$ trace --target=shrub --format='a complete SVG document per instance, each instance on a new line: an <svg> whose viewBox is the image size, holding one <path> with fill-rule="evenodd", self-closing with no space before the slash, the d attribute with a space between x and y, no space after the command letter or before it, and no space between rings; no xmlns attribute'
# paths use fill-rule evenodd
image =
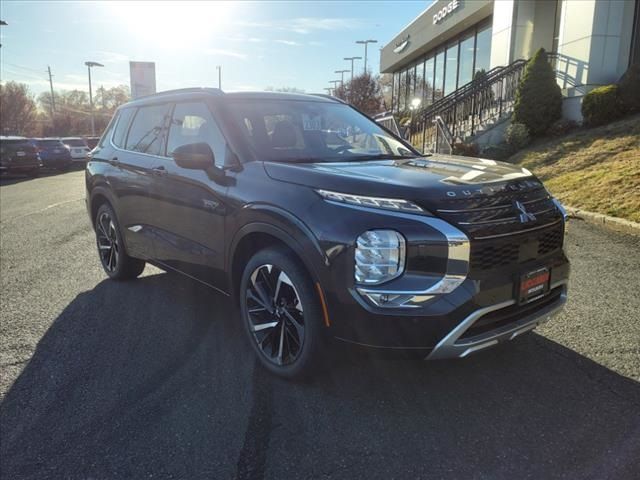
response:
<svg viewBox="0 0 640 480"><path fill-rule="evenodd" d="M479 149L477 145L472 143L455 143L453 146L453 154L458 155L472 157L479 157Z"/></svg>
<svg viewBox="0 0 640 480"><path fill-rule="evenodd" d="M560 87L556 84L556 75L548 60L545 50L540 48L526 66L522 79L517 90L513 118L515 123L521 123L526 126L530 135L534 137L544 134L551 123L560 118L562 113L562 95Z"/></svg>
<svg viewBox="0 0 640 480"><path fill-rule="evenodd" d="M551 124L546 134L557 137L565 135L570 132L576 129L578 125L575 121L566 119L559 119Z"/></svg>
<svg viewBox="0 0 640 480"><path fill-rule="evenodd" d="M585 124L589 126L596 126L608 123L622 116L623 111L619 97L619 87L616 85L608 85L593 89L584 96L581 109Z"/></svg>
<svg viewBox="0 0 640 480"><path fill-rule="evenodd" d="M507 159L514 153L512 147L505 143L500 143L502 144L490 145L480 150L480 157L499 161L503 161Z"/></svg>
<svg viewBox="0 0 640 480"><path fill-rule="evenodd" d="M619 94L620 100L625 111L629 113L640 112L640 64L637 63L630 66L620 79L618 83L619 87Z"/></svg>
<svg viewBox="0 0 640 480"><path fill-rule="evenodd" d="M505 132L505 141L512 149L516 151L521 149L528 145L530 141L529 133L527 128L525 124L519 123L513 123L508 126Z"/></svg>

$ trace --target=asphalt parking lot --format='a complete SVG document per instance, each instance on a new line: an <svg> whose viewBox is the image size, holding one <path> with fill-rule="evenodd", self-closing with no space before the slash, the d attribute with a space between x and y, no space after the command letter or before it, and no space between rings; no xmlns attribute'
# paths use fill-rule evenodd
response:
<svg viewBox="0 0 640 480"><path fill-rule="evenodd" d="M0 369L0 476L7 479L32 478L102 479L121 478L345 478L506 478L633 479L640 474L640 240L607 232L573 220L566 245L574 268L566 311L551 323L511 344L459 361L431 363L383 358L337 349L331 368L309 383L293 384L270 377L256 365L229 301L197 283L148 267L140 280L124 283L108 282L100 267L84 202L83 171L39 178L0 180Z"/></svg>

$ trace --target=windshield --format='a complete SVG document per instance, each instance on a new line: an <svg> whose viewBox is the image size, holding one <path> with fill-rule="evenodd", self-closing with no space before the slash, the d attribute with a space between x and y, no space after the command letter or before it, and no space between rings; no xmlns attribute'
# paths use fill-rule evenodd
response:
<svg viewBox="0 0 640 480"><path fill-rule="evenodd" d="M262 160L297 162L316 162L361 160L379 158L413 157L418 156L401 142L385 131L376 123L345 104L321 101L253 99L243 99L232 103L231 111L257 157Z"/></svg>

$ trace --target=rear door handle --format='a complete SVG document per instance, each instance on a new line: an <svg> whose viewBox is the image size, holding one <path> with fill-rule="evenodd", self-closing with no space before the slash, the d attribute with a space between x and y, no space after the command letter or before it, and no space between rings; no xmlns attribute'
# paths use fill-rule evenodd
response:
<svg viewBox="0 0 640 480"><path fill-rule="evenodd" d="M161 166L154 167L152 168L152 172L154 175L163 176L167 175L169 173L168 172L164 166L160 165Z"/></svg>
<svg viewBox="0 0 640 480"><path fill-rule="evenodd" d="M120 164L118 157L114 157L107 162L113 166L119 166Z"/></svg>

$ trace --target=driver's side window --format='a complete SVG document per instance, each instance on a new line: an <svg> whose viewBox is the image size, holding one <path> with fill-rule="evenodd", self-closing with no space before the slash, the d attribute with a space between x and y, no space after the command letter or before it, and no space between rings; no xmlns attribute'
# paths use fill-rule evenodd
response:
<svg viewBox="0 0 640 480"><path fill-rule="evenodd" d="M177 148L183 145L197 143L207 143L210 147L214 154L216 165L220 166L224 165L226 146L225 140L206 104L199 102L191 103L178 103L175 107L170 127L167 148L168 156Z"/></svg>

